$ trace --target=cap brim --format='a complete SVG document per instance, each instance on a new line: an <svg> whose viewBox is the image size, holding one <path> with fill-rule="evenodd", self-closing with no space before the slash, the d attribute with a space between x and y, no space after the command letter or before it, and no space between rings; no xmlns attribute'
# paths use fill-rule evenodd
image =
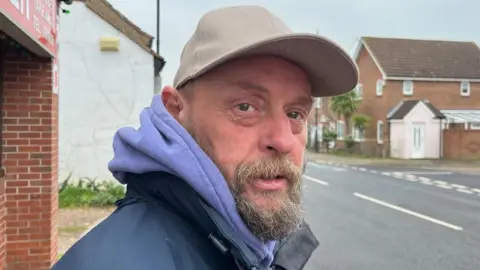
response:
<svg viewBox="0 0 480 270"><path fill-rule="evenodd" d="M317 97L324 97L342 95L354 89L358 82L359 74L357 66L346 52L338 45L332 41L319 35L307 34L293 34L284 35L273 37L254 43L242 47L223 55L196 72L193 77L197 77L222 64L230 60L244 56L259 55L274 55L292 62L302 68L310 78L312 86L312 96Z"/></svg>

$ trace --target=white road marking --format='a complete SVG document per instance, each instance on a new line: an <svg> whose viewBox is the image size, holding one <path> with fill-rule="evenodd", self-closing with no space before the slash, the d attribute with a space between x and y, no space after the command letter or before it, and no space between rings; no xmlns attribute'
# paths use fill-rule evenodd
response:
<svg viewBox="0 0 480 270"><path fill-rule="evenodd" d="M480 193L480 189L475 188L471 189L475 192L476 192Z"/></svg>
<svg viewBox="0 0 480 270"><path fill-rule="evenodd" d="M457 191L468 194L474 194L474 192L470 190L466 189L460 189L462 188L458 189L457 190Z"/></svg>
<svg viewBox="0 0 480 270"><path fill-rule="evenodd" d="M464 230L463 229L463 228L440 220L427 216L423 214L419 213L388 203L368 196L358 193L354 193L354 196L389 208L407 214L414 216L418 218L423 219L442 226L455 230L460 231Z"/></svg>
<svg viewBox="0 0 480 270"><path fill-rule="evenodd" d="M326 182L321 180L317 179L316 178L305 175L303 175L304 178L308 180L322 185L327 186L330 184Z"/></svg>
<svg viewBox="0 0 480 270"><path fill-rule="evenodd" d="M426 181L431 182L431 179L429 178L423 177L419 177L417 178L421 181Z"/></svg>
<svg viewBox="0 0 480 270"><path fill-rule="evenodd" d="M405 179L409 181L416 182L418 180L416 176L412 175L406 175Z"/></svg>
<svg viewBox="0 0 480 270"><path fill-rule="evenodd" d="M453 174L452 172L444 171L403 171L402 173L407 174L411 174L428 175L449 175Z"/></svg>
<svg viewBox="0 0 480 270"><path fill-rule="evenodd" d="M421 181L422 184L429 185L433 185L433 183L429 181Z"/></svg>
<svg viewBox="0 0 480 270"><path fill-rule="evenodd" d="M463 185L455 184L451 184L452 187L460 189L466 189L467 187Z"/></svg>
<svg viewBox="0 0 480 270"><path fill-rule="evenodd" d="M436 184L443 185L448 185L448 183L444 181L436 180L432 181Z"/></svg>
<svg viewBox="0 0 480 270"><path fill-rule="evenodd" d="M453 187L449 185L441 184L439 184L435 186L446 189L452 189Z"/></svg>

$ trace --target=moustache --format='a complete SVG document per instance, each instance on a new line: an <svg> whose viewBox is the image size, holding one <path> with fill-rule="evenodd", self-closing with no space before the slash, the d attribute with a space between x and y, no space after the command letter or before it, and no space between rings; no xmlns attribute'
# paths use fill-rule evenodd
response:
<svg viewBox="0 0 480 270"><path fill-rule="evenodd" d="M297 183L301 177L303 173L301 167L297 166L291 162L288 158L284 157L278 158L261 159L249 164L242 164L237 170L237 178L242 182L251 182L256 180L254 179L277 179L282 178L286 180L291 183Z"/></svg>

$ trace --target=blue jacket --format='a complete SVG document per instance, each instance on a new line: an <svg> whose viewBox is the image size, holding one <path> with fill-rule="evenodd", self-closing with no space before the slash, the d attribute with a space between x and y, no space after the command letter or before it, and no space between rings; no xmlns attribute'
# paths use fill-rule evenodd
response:
<svg viewBox="0 0 480 270"><path fill-rule="evenodd" d="M111 215L83 237L53 266L52 270L221 270L232 269L247 270L262 269L257 258L222 217L187 184L176 176L163 172L153 172L141 174L127 174L129 179L125 198L117 202L117 208ZM318 244L308 225L304 223L302 228L287 238L277 242L275 249L275 259L270 269L281 270L302 270Z"/></svg>

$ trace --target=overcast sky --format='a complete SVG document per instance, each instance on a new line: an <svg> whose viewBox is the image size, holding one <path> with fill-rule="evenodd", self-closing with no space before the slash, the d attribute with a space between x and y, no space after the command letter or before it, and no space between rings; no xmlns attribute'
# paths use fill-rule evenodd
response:
<svg viewBox="0 0 480 270"><path fill-rule="evenodd" d="M244 4L257 4L268 8L287 23L294 31L314 33L318 28L319 33L336 41L348 51L352 51L357 40L362 36L397 37L408 38L474 41L480 44L480 34L479 30L480 22L480 1L470 0L403 0L273 0L161 0L160 54L166 59L167 63L163 72L163 84L171 84L178 65L181 51L185 43L193 32L200 17L209 10L225 6ZM116 8L145 31L156 37L156 0L108 0Z"/></svg>

